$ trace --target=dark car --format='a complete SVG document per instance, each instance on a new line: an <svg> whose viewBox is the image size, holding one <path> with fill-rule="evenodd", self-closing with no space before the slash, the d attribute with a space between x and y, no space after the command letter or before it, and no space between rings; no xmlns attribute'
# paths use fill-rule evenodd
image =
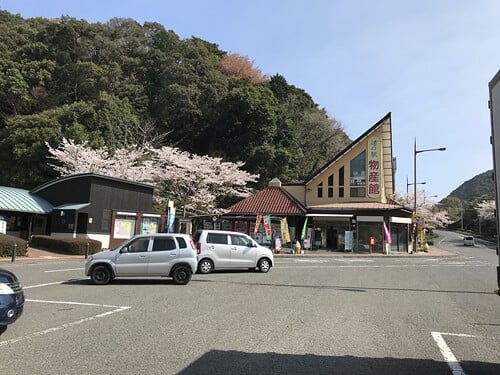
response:
<svg viewBox="0 0 500 375"><path fill-rule="evenodd" d="M4 332L8 325L16 321L22 314L25 300L22 286L15 274L5 269L0 268L0 334Z"/></svg>

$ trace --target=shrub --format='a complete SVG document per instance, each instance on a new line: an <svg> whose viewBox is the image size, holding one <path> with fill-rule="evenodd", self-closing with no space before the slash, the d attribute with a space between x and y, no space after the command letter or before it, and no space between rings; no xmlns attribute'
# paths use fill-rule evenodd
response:
<svg viewBox="0 0 500 375"><path fill-rule="evenodd" d="M69 255L85 255L87 244L89 244L89 254L93 254L101 251L102 247L102 243L100 241L84 238L79 238L57 237L51 236L37 235L32 237L31 246L43 249L51 250L57 252Z"/></svg>
<svg viewBox="0 0 500 375"><path fill-rule="evenodd" d="M4 234L0 234L0 257L11 257L14 246L17 244L16 252L16 256L26 256L27 250L27 241L20 238Z"/></svg>

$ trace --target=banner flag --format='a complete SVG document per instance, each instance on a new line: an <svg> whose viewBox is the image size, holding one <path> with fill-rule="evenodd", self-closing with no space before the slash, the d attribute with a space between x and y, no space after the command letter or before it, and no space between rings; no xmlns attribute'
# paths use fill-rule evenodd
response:
<svg viewBox="0 0 500 375"><path fill-rule="evenodd" d="M175 211L175 207L170 207L172 208L169 208L168 216L167 229L167 233L171 233L174 232L174 228L175 216L176 212Z"/></svg>
<svg viewBox="0 0 500 375"><path fill-rule="evenodd" d="M287 220L288 219L284 218L280 220L280 224L282 242L285 243L287 243L291 241L289 231Z"/></svg>
<svg viewBox="0 0 500 375"><path fill-rule="evenodd" d="M268 240L272 240L271 220L271 215L267 215L263 217L263 221L266 234L266 239Z"/></svg>
<svg viewBox="0 0 500 375"><path fill-rule="evenodd" d="M254 230L254 234L257 234L258 230L259 230L260 224L262 220L262 215L260 214L258 214L256 218L256 221Z"/></svg>
<svg viewBox="0 0 500 375"><path fill-rule="evenodd" d="M301 236L301 240L303 240L305 238L307 225L308 218L307 215L302 229Z"/></svg>
<svg viewBox="0 0 500 375"><path fill-rule="evenodd" d="M389 231L384 221L383 225L384 233L384 239L387 244L391 244L392 242L391 236Z"/></svg>

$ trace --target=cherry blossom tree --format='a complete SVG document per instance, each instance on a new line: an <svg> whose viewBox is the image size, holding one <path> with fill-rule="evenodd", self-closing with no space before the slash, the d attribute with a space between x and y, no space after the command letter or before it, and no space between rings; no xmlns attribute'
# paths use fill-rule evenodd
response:
<svg viewBox="0 0 500 375"><path fill-rule="evenodd" d="M495 214L496 204L495 200L486 200L479 202L475 207L475 209L479 217L483 220L492 220L495 218Z"/></svg>
<svg viewBox="0 0 500 375"><path fill-rule="evenodd" d="M417 215L421 218L423 218L428 228L432 229L445 227L452 222L449 218L448 211L440 207L432 200L427 199L426 196L425 190L417 191ZM414 194L410 192L408 193L395 193L394 200L407 208L413 209L414 203Z"/></svg>
<svg viewBox="0 0 500 375"><path fill-rule="evenodd" d="M168 200L173 200L176 206L190 212L211 214L224 212L221 208L217 207L217 200L225 196L247 197L252 190L246 185L257 181L258 177L243 170L244 162L225 162L220 158L215 158L191 154L173 147L164 146L157 149L147 145L140 147L134 145L111 152L106 148L92 149L86 143L77 144L70 140L64 139L57 149L46 144L54 163L49 164L62 175L91 172L124 179L152 184L155 188L155 203L164 205Z"/></svg>

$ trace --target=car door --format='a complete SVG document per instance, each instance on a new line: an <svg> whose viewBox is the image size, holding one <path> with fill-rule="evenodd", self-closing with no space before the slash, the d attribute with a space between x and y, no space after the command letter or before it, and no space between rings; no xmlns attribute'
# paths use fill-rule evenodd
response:
<svg viewBox="0 0 500 375"><path fill-rule="evenodd" d="M115 263L115 272L117 276L136 275L146 275L148 266L149 254L150 237L140 237L132 240L120 249L120 251L117 255Z"/></svg>
<svg viewBox="0 0 500 375"><path fill-rule="evenodd" d="M231 252L227 233L208 232L206 240L206 247L208 251L209 256L214 262L214 268L223 267L231 267Z"/></svg>
<svg viewBox="0 0 500 375"><path fill-rule="evenodd" d="M231 267L256 267L256 249L253 245L252 240L246 236L242 234L230 234L231 250Z"/></svg>
<svg viewBox="0 0 500 375"><path fill-rule="evenodd" d="M151 238L153 242L151 251L149 256L148 275L168 275L175 261L179 256L179 250L175 238L172 236L160 236Z"/></svg>

